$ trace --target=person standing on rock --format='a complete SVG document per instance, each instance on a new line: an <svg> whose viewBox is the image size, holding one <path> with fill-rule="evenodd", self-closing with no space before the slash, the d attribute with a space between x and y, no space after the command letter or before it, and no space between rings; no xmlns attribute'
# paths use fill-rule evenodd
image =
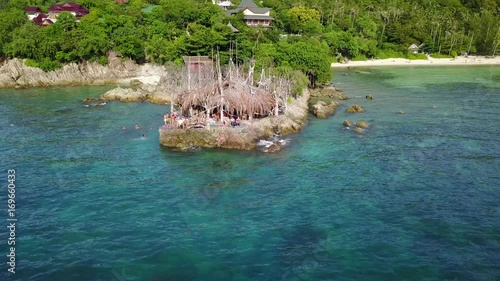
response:
<svg viewBox="0 0 500 281"><path fill-rule="evenodd" d="M166 113L164 115L164 126L167 127L168 127L168 123L170 122L168 122L169 116L169 115L170 114Z"/></svg>

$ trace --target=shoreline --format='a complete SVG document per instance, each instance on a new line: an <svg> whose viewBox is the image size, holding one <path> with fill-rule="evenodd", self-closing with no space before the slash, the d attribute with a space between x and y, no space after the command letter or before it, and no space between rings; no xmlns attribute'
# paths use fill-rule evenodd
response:
<svg viewBox="0 0 500 281"><path fill-rule="evenodd" d="M426 60L411 60L403 58L377 59L373 60L361 61L350 61L346 63L332 63L330 67L334 68L366 67L377 66L464 66L471 65L475 66L482 65L500 65L500 56L493 57L477 56L470 56L466 57L462 56L458 56L457 58L434 58L430 57Z"/></svg>

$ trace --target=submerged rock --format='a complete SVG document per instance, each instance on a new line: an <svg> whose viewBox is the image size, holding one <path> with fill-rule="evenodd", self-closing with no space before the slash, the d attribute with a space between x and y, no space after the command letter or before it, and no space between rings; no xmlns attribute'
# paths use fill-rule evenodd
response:
<svg viewBox="0 0 500 281"><path fill-rule="evenodd" d="M366 98L368 100L373 100L373 96L369 95L367 95Z"/></svg>
<svg viewBox="0 0 500 281"><path fill-rule="evenodd" d="M365 131L363 128L357 127L353 130L353 132L358 133L364 133Z"/></svg>
<svg viewBox="0 0 500 281"><path fill-rule="evenodd" d="M346 127L351 127L355 124L353 122L349 120L346 120L343 122L343 126Z"/></svg>
<svg viewBox="0 0 500 281"><path fill-rule="evenodd" d="M86 98L82 100L84 101L82 102L86 103L93 102L97 100L97 98Z"/></svg>
<svg viewBox="0 0 500 281"><path fill-rule="evenodd" d="M266 147L263 148L262 151L268 153L278 152L278 151L282 150L283 146L280 142L275 142L270 145Z"/></svg>
<svg viewBox="0 0 500 281"><path fill-rule="evenodd" d="M347 109L347 112L352 113L361 113L365 112L364 108L357 104L356 104L352 106Z"/></svg>
<svg viewBox="0 0 500 281"><path fill-rule="evenodd" d="M356 127L360 128L364 128L365 129L369 127L369 124L368 123L364 121L359 121L361 122L356 123Z"/></svg>

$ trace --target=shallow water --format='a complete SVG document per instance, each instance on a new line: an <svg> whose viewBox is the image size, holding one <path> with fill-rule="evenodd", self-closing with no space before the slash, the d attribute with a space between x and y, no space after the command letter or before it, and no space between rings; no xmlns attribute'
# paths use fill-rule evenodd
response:
<svg viewBox="0 0 500 281"><path fill-rule="evenodd" d="M170 106L111 102L103 107L84 108L81 103L82 98L101 94L110 87L47 88L20 90L0 90L0 142L2 186L6 186L7 169L16 168L17 256L16 274L8 274L5 262L1 268L0 280L401 280L496 280L500 274L500 109L500 67L404 67L337 71L334 81L351 98L335 116L325 120L311 118L303 132L291 136L291 144L281 153L268 154L252 151L203 150L195 152L180 152L159 146L157 129ZM343 119L368 122L372 127L362 136L341 128ZM344 109L357 102L367 110L361 114L347 114ZM0 241L1 252L7 255L6 234ZM7 202L7 188L2 188L0 202ZM363 98L369 94L375 96L371 102Z"/></svg>

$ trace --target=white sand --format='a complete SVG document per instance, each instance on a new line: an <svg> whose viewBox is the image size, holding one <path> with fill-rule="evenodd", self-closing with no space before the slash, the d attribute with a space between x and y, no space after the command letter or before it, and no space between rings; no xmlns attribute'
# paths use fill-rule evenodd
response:
<svg viewBox="0 0 500 281"><path fill-rule="evenodd" d="M426 65L430 66L435 65L443 66L456 65L500 65L500 56L495 57L473 56L464 57L459 55L459 57L450 59L449 58L439 59L431 58L430 56L428 60L410 60L402 58L388 59L382 59L362 61L350 61L346 63L332 63L330 67L337 68L341 68L361 66L361 67L372 66L401 66L422 65Z"/></svg>

